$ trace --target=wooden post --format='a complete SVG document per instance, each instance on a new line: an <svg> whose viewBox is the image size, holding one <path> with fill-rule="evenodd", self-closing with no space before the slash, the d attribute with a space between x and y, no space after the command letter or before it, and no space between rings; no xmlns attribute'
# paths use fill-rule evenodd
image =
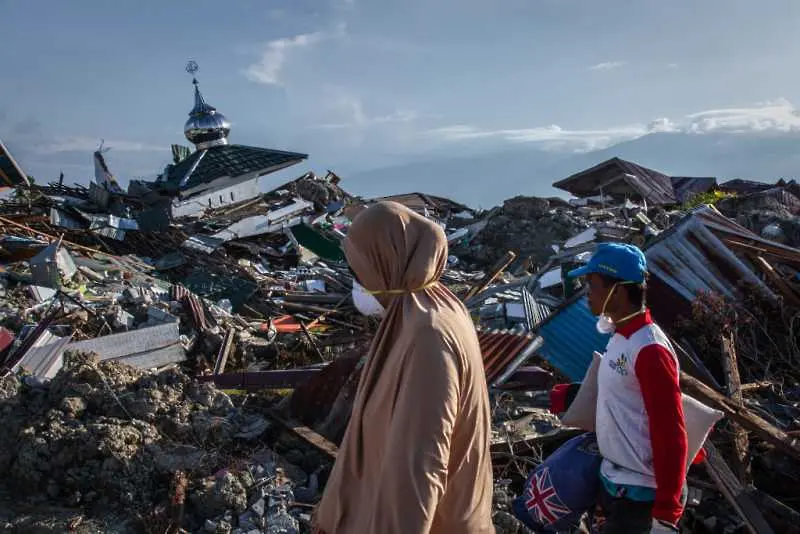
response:
<svg viewBox="0 0 800 534"><path fill-rule="evenodd" d="M736 405L740 407L744 406L741 381L739 373L737 354L735 348L735 336L732 331L731 334L722 334L721 345L723 357L722 362L726 380L727 394ZM749 438L745 429L735 421L731 421L734 436L733 440L734 456L733 466L736 474L742 484L748 484L750 480Z"/></svg>

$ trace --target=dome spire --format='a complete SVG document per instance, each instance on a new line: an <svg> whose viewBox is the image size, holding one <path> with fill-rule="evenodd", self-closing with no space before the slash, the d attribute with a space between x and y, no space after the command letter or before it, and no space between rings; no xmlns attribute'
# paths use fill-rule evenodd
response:
<svg viewBox="0 0 800 534"><path fill-rule="evenodd" d="M184 131L186 138L196 146L197 150L201 150L228 144L227 137L230 131L230 124L226 117L205 101L199 89L199 84L195 75L200 68L194 60L190 60L186 66L186 70L192 77L192 82L194 86L195 105L189 113L189 118L185 124Z"/></svg>

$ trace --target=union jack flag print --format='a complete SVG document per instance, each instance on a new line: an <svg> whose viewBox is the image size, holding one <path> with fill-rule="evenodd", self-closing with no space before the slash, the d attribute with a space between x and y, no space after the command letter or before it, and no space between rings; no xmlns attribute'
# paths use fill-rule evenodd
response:
<svg viewBox="0 0 800 534"><path fill-rule="evenodd" d="M564 504L558 496L554 487L553 487L548 467L544 467L533 473L533 479L529 481L528 486L525 492L525 505L527 509L536 522L543 525L551 525L572 511Z"/></svg>

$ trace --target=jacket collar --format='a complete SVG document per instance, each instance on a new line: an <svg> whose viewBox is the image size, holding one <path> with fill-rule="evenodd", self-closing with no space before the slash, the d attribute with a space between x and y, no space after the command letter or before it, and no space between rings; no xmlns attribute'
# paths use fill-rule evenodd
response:
<svg viewBox="0 0 800 534"><path fill-rule="evenodd" d="M622 325L618 326L616 329L616 333L626 338L630 338L635 333L643 327L653 323L649 309L645 309L643 313L637 315Z"/></svg>

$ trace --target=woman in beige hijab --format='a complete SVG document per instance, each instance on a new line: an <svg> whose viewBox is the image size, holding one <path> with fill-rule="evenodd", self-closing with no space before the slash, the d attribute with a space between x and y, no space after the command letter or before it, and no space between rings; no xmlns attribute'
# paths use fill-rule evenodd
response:
<svg viewBox="0 0 800 534"><path fill-rule="evenodd" d="M323 534L484 534L496 532L491 522L492 476L490 453L490 413L487 386L477 336L467 310L448 289L439 283L448 255L446 237L439 226L397 203L381 202L360 213L353 223L344 242L345 255L358 283L354 284L354 302L364 312L382 316L382 322L371 347L360 380L351 417L338 456L314 517L315 532Z"/></svg>

